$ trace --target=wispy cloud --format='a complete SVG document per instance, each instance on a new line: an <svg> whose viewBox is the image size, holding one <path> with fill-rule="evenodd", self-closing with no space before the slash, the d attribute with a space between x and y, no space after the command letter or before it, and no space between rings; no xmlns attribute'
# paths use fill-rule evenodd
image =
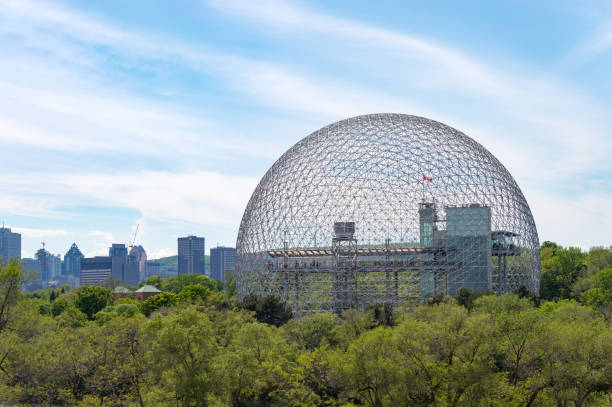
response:
<svg viewBox="0 0 612 407"><path fill-rule="evenodd" d="M112 233L97 230L93 230L88 232L88 235L94 237L98 237L102 238L107 242L111 242L115 239L114 238Z"/></svg>
<svg viewBox="0 0 612 407"><path fill-rule="evenodd" d="M552 75L542 74L524 67L519 75L471 56L462 50L402 32L396 32L370 25L323 14L286 1L269 1L253 2L212 0L210 4L217 9L239 16L259 27L263 26L272 32L297 33L306 32L321 36L338 49L349 49L353 57L363 51L363 64L370 65L370 60L379 61L389 73L397 88L409 92L415 82L426 81L429 93L434 94L441 90L456 96L457 102L467 99L487 113L487 122L493 133L506 138L495 142L502 145L499 152L522 141L538 150L540 154L554 150L563 160L546 160L556 179L571 173L609 165L607 157L612 151L612 144L607 135L609 124L605 109L585 94ZM450 112L447 105L436 100L437 107L431 108L421 102L416 111L436 111L454 123L463 124L466 131L479 126L474 118L466 119ZM403 67L400 73L388 66L390 60ZM527 169L526 175L542 164L533 162ZM360 45L360 49L351 49L351 45L357 41ZM374 101L370 106L379 105Z"/></svg>
<svg viewBox="0 0 612 407"><path fill-rule="evenodd" d="M157 259L176 255L176 250L175 250L168 248L164 248L155 252L152 257L153 259Z"/></svg>
<svg viewBox="0 0 612 407"><path fill-rule="evenodd" d="M587 41L580 46L574 54L581 58L587 57L588 58L592 58L609 50L612 46L612 22L609 22L597 28Z"/></svg>
<svg viewBox="0 0 612 407"><path fill-rule="evenodd" d="M69 232L65 230L61 229L36 229L20 227L11 227L11 231L22 234L26 238L31 238L52 237L65 236L69 234Z"/></svg>
<svg viewBox="0 0 612 407"><path fill-rule="evenodd" d="M114 243L119 243L115 239L112 233L99 230L92 230L87 233L89 237L93 238L93 242L88 245L88 250L84 250L84 254L86 257L101 256L108 256L108 248Z"/></svg>
<svg viewBox="0 0 612 407"><path fill-rule="evenodd" d="M36 215L36 209L42 206L49 208L57 208L64 205L104 205L138 209L143 215L144 219L183 221L225 226L234 224L237 228L241 213L257 183L258 179L253 177L230 176L217 173L200 171L188 173L143 171L132 173L128 176L95 173L83 174L38 174L13 175L3 183L0 189L9 199L0 203L0 211L18 214ZM89 235L104 237L108 242L113 236L95 230Z"/></svg>

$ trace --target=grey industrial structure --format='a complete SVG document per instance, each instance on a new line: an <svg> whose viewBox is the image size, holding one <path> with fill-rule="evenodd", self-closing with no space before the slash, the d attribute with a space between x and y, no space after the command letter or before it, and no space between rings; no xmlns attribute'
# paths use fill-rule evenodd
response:
<svg viewBox="0 0 612 407"><path fill-rule="evenodd" d="M191 236L183 237L177 239L178 247L178 274L205 274L205 240L203 237Z"/></svg>
<svg viewBox="0 0 612 407"><path fill-rule="evenodd" d="M540 266L538 234L530 209L519 187L504 166L486 149L468 136L446 125L424 118L398 114L374 114L347 119L327 126L303 139L285 153L267 172L253 193L243 216L237 239L236 279L239 299L250 293L274 294L284 298L297 314L318 311L340 312L349 308L363 309L369 304L385 302L395 305L410 299L423 299L436 294L455 295L461 287L504 293L523 285L536 294L539 288Z"/></svg>
<svg viewBox="0 0 612 407"><path fill-rule="evenodd" d="M225 282L225 274L227 271L234 270L236 258L236 248L228 247L217 246L216 248L210 248L210 275L212 279L222 282Z"/></svg>
<svg viewBox="0 0 612 407"><path fill-rule="evenodd" d="M21 234L12 232L10 228L0 227L0 257L4 262L5 264L8 263L11 258L15 257L21 260Z"/></svg>

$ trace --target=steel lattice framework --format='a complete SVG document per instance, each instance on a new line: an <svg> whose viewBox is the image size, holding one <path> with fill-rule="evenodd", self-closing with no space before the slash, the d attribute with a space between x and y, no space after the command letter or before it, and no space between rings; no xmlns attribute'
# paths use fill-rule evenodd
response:
<svg viewBox="0 0 612 407"><path fill-rule="evenodd" d="M520 189L508 171L489 151L468 136L444 124L421 117L398 114L372 114L347 119L322 128L303 139L286 152L267 172L253 193L243 216L237 239L236 279L239 298L251 293L278 295L285 299L297 314L316 311L341 311L348 308L362 309L369 304L387 302L395 305L408 299L424 298L438 293L454 295L460 287L504 293L523 285L533 292L538 293L540 273L539 243L535 224L529 207Z"/></svg>

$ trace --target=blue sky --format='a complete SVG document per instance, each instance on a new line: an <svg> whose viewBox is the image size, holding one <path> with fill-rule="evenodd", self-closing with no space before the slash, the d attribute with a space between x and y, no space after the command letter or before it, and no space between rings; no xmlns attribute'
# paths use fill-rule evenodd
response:
<svg viewBox="0 0 612 407"><path fill-rule="evenodd" d="M176 253L176 236L194 234L206 236L207 246L234 245L242 212L258 180L279 156L302 137L331 122L370 112L398 112L434 118L466 133L488 148L513 174L531 206L541 239L580 247L612 244L612 3L560 1L457 2L343 1L327 2L214 0L210 1L5 1L0 10L0 220L23 234L23 256L32 256L42 240L53 253L65 253L74 240L87 255L104 254L111 242L127 242L140 223L138 240L152 258Z"/></svg>

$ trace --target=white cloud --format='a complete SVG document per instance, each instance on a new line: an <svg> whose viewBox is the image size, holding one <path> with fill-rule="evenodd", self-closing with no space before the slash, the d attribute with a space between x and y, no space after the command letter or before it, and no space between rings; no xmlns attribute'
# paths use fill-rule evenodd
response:
<svg viewBox="0 0 612 407"><path fill-rule="evenodd" d="M587 249L593 246L612 246L612 238L610 234L612 227L612 196L596 192L573 196L569 198L558 194L543 193L536 188L531 188L527 190L533 215L537 222L539 236L541 240L555 240L562 245L579 247Z"/></svg>
<svg viewBox="0 0 612 407"><path fill-rule="evenodd" d="M577 49L573 54L581 59L593 57L607 51L612 45L612 22L609 22L595 29L595 31L590 38Z"/></svg>
<svg viewBox="0 0 612 407"><path fill-rule="evenodd" d="M113 241L114 239L113 234L111 233L97 230L93 230L88 232L88 235L92 237L99 237L104 239L105 240L105 244Z"/></svg>
<svg viewBox="0 0 612 407"><path fill-rule="evenodd" d="M104 231L98 230L91 230L87 232L88 236L94 239L91 243L87 245L87 249L83 252L86 257L103 256L108 256L109 248L113 243L117 243L112 233Z"/></svg>
<svg viewBox="0 0 612 407"><path fill-rule="evenodd" d="M303 35L304 31L317 35L337 48L346 50L355 57L361 52L350 47L357 40L363 50L363 64L370 65L370 60L381 61L381 69L397 76L395 83L396 87L407 92L419 82L425 81L427 90L433 95L440 91L456 96L457 104L466 99L485 114L492 134L497 134L497 144L502 144L500 151L525 143L523 150L537 150L539 161L528 163L527 174L542 166L542 162L555 167L550 173L561 177L577 171L586 171L609 165L608 157L612 152L612 143L608 136L610 124L605 108L589 97L558 78L525 69L519 74L488 64L457 49L405 33L398 33L367 24L321 14L287 1L252 1L214 0L209 3L217 9L240 16L256 25L274 31L283 30L283 35ZM294 79L286 81L294 86L270 86L268 91L256 88L260 95L287 102L272 91L305 95L307 100L323 101L321 110L335 112L344 107L335 96L344 94L345 100L359 101L355 94L363 95L361 90L332 89L331 97L325 97L327 86L321 86L318 91L307 93L300 89L300 83ZM443 106L429 108L422 103L408 112L438 111L434 117L464 126L458 128L467 132L478 125L479 117L467 119L451 113ZM368 102L345 106L355 112L361 112L360 106L379 107L391 111L396 107L411 107L406 103L398 103L388 96L377 95L374 91L374 99ZM400 73L389 67L390 61L401 67ZM274 71L271 76L280 77L280 84L284 82L283 76ZM340 107L330 108L327 103Z"/></svg>
<svg viewBox="0 0 612 407"><path fill-rule="evenodd" d="M503 139L501 151L516 144L517 140L548 144L546 150L553 149L564 160L547 160L548 164L558 166L551 173L568 174L579 170L584 171L605 164L612 147L606 135L606 113L587 97L558 80L532 73L517 75L486 64L456 49L403 33L398 33L361 23L328 16L284 2L275 1L253 2L224 1L211 3L217 8L242 15L255 22L291 32L306 30L324 36L326 41L344 46L358 39L373 61L380 60L384 70L391 75L399 74L403 80L396 81L397 95L392 90L385 92L343 79L298 73L296 69L221 53L206 51L199 47L149 35L140 35L98 22L91 17L54 6L20 2L6 9L36 25L62 33L80 46L102 44L131 59L136 55L156 61L178 61L196 71L222 78L228 86L274 108L339 118L376 111L391 111L416 113L463 126L464 131L478 125L474 119L467 120L437 104L414 103L406 96L419 80L426 81L428 90L434 95L436 91L461 92L457 99L480 97L475 107L482 106L494 133ZM59 106L61 115L70 111L77 118L87 118L75 128L101 129L97 134L94 130L84 142L92 148L117 148L128 136L144 152L153 147L158 152L179 149L181 154L235 147L242 154L257 154L270 156L270 152L281 153L272 147L244 139L228 144L226 138L201 136L218 133L214 124L169 112L162 107L141 102L117 93L105 96L105 92L82 83L78 87L87 89L95 98L80 93L56 98L57 92L50 88L48 92L5 89L9 94L28 95L27 100L42 100L42 106ZM29 129L26 118L14 124L1 134L19 134L24 143L48 144L48 134L41 130ZM54 132L54 145L66 148L83 148L83 142L73 142L82 134L69 130ZM401 72L389 69L389 65L401 65ZM45 39L35 30L33 36L44 43ZM57 48L53 42L46 51L53 53ZM415 61L419 63L404 64L400 61ZM359 54L359 50L352 49L350 53ZM388 64L397 59L400 64ZM181 142L167 142L178 138Z"/></svg>
<svg viewBox="0 0 612 407"><path fill-rule="evenodd" d="M212 172L198 171L186 173L177 173L157 171L131 172L128 177L117 174L99 174L95 173L83 174L59 173L16 174L9 176L0 188L9 198L0 209L12 213L20 214L23 212L32 215L38 207L55 208L64 205L104 205L138 209L145 217L160 220L176 220L224 226L236 225L258 180L252 177L230 176ZM91 231L89 235L102 237L109 243L112 239L112 235L101 231Z"/></svg>
<svg viewBox="0 0 612 407"><path fill-rule="evenodd" d="M11 231L22 234L26 238L54 237L69 235L68 231L61 229L36 229L20 227L11 227Z"/></svg>
<svg viewBox="0 0 612 407"><path fill-rule="evenodd" d="M155 254L150 258L155 259L177 255L176 254L176 250L175 250L168 248L164 248L155 252Z"/></svg>

